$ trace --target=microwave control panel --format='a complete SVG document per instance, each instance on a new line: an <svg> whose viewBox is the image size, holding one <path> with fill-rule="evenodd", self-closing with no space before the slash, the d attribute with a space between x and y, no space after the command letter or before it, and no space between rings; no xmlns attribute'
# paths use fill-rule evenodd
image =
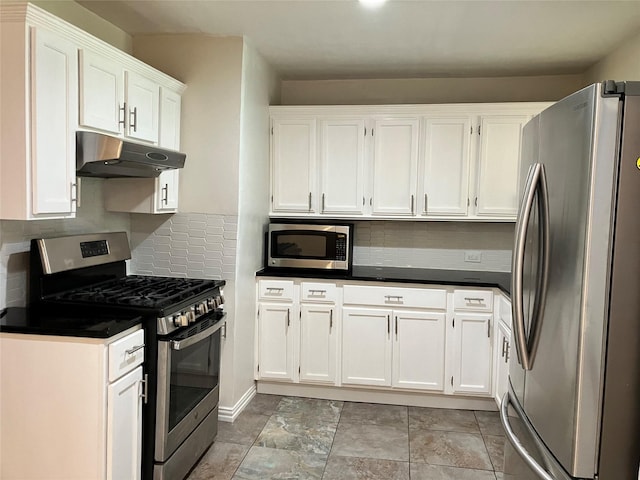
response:
<svg viewBox="0 0 640 480"><path fill-rule="evenodd" d="M347 257L347 236L344 234L337 234L336 237L336 253L335 251L336 260L342 261L346 261Z"/></svg>

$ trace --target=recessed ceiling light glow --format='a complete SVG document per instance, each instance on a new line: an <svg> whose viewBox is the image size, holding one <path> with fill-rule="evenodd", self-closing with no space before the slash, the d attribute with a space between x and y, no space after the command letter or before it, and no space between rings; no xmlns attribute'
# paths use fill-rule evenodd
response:
<svg viewBox="0 0 640 480"><path fill-rule="evenodd" d="M367 8L377 8L381 6L382 4L386 2L386 0L359 0L360 3Z"/></svg>

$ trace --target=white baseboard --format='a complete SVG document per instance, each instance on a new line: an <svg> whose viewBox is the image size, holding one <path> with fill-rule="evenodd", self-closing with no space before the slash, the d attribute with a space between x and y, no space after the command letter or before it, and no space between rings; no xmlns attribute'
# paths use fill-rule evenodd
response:
<svg viewBox="0 0 640 480"><path fill-rule="evenodd" d="M257 393L256 385L255 384L250 387L236 403L236 404L231 407L219 406L218 413L218 417L219 421L228 422L233 422L237 417L244 409Z"/></svg>
<svg viewBox="0 0 640 480"><path fill-rule="evenodd" d="M258 381L257 386L258 393L315 398L331 400L399 405L423 407L496 411L497 407L495 400L489 397L468 397L420 392L397 392L364 388L336 387L316 385Z"/></svg>

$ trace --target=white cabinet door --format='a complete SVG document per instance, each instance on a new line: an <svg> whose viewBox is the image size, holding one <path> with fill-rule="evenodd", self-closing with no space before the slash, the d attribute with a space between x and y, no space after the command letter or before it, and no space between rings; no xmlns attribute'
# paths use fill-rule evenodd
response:
<svg viewBox="0 0 640 480"><path fill-rule="evenodd" d="M423 147L423 176L422 180L423 190L419 200L422 206L420 210L423 215L467 215L469 196L469 169L471 126L471 117L467 116L444 118L426 118L425 125Z"/></svg>
<svg viewBox="0 0 640 480"><path fill-rule="evenodd" d="M508 388L509 361L511 344L511 332L508 326L501 321L498 324L494 361L496 366L495 371L495 400L500 407L503 395L507 392Z"/></svg>
<svg viewBox="0 0 640 480"><path fill-rule="evenodd" d="M336 380L337 354L337 325L334 306L323 305L302 304L301 309L301 333L300 356L300 381L335 384Z"/></svg>
<svg viewBox="0 0 640 480"><path fill-rule="evenodd" d="M321 200L320 213L341 213L362 214L365 201L364 196L364 188L365 122L363 117L349 119L323 119L320 124L320 161L321 183L320 190Z"/></svg>
<svg viewBox="0 0 640 480"><path fill-rule="evenodd" d="M136 480L140 478L141 465L142 413L141 383L142 379L142 367L140 366L108 386L107 413L107 480L131 479Z"/></svg>
<svg viewBox="0 0 640 480"><path fill-rule="evenodd" d="M492 316L491 314L456 312L453 323L453 356L452 360L453 374L453 393L468 393L491 394L491 374L492 370L491 341L490 337Z"/></svg>
<svg viewBox="0 0 640 480"><path fill-rule="evenodd" d="M519 159L522 136L522 127L530 117L525 115L498 115L481 117L480 126L480 143L476 194L475 203L477 215L509 217L515 217L517 213L517 186L519 175Z"/></svg>
<svg viewBox="0 0 640 480"><path fill-rule="evenodd" d="M383 309L371 309L344 307L342 321L342 384L349 384L391 386L391 355L392 351L391 338L391 310Z"/></svg>
<svg viewBox="0 0 640 480"><path fill-rule="evenodd" d="M181 95L165 88L161 88L160 111L160 124L159 145L164 148L175 150L179 150L180 146L181 104ZM177 211L178 206L179 186L179 169L164 170L156 179L155 194L156 201L155 206L155 211L164 213Z"/></svg>
<svg viewBox="0 0 640 480"><path fill-rule="evenodd" d="M156 201L154 213L164 213L177 211L178 203L179 175L179 170L175 169L163 171L155 180L155 197Z"/></svg>
<svg viewBox="0 0 640 480"><path fill-rule="evenodd" d="M124 101L124 71L123 66L112 60L84 49L80 53L80 107L79 111L80 117L79 121L81 126L103 130L117 135L123 132L126 115Z"/></svg>
<svg viewBox="0 0 640 480"><path fill-rule="evenodd" d="M417 169L418 151L418 118L397 118L395 119L377 119L374 124L373 137L373 176L372 213L382 215L414 215L416 210Z"/></svg>
<svg viewBox="0 0 640 480"><path fill-rule="evenodd" d="M293 118L279 119L275 118L272 125L272 212L283 212L312 213L316 212L316 123L315 119L303 118Z"/></svg>
<svg viewBox="0 0 640 480"><path fill-rule="evenodd" d="M31 162L32 212L35 215L72 216L76 209L76 191L75 160L78 101L78 78L77 47L71 42L43 29L32 27L32 36L31 62L33 75L32 80L32 153Z"/></svg>
<svg viewBox="0 0 640 480"><path fill-rule="evenodd" d="M159 128L158 124L159 112L160 88L158 84L136 73L129 71L125 71L125 94L127 105L127 136L136 139L154 143L158 143L159 133Z"/></svg>
<svg viewBox="0 0 640 480"><path fill-rule="evenodd" d="M393 318L394 337L393 346L393 383L393 387L427 390L444 391L445 345L445 313L417 311L393 311Z"/></svg>
<svg viewBox="0 0 640 480"><path fill-rule="evenodd" d="M294 381L295 377L295 350L298 344L295 342L296 334L295 314L293 304L259 303L258 316L258 374L261 379L269 379Z"/></svg>

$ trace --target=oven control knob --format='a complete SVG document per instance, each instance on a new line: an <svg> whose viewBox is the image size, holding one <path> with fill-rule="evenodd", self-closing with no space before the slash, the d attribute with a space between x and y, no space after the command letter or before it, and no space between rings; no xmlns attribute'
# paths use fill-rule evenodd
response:
<svg viewBox="0 0 640 480"><path fill-rule="evenodd" d="M196 319L196 317L194 309L186 312L185 311L185 315L187 319L187 324L192 323L194 323Z"/></svg>
<svg viewBox="0 0 640 480"><path fill-rule="evenodd" d="M208 306L210 310L212 310L216 308L217 306L214 298L209 298L207 301Z"/></svg>
<svg viewBox="0 0 640 480"><path fill-rule="evenodd" d="M202 315L208 312L208 306L206 301L204 301L199 304L195 306L195 313L198 315Z"/></svg>
<svg viewBox="0 0 640 480"><path fill-rule="evenodd" d="M222 294L216 297L216 303L220 306L224 305L225 302L224 297Z"/></svg>
<svg viewBox="0 0 640 480"><path fill-rule="evenodd" d="M188 317L184 314L179 314L181 315L176 315L174 322L176 326L188 326L189 322Z"/></svg>
<svg viewBox="0 0 640 480"><path fill-rule="evenodd" d="M167 317L174 322L173 323L176 327L180 327L181 326L180 315L177 315L173 316Z"/></svg>

